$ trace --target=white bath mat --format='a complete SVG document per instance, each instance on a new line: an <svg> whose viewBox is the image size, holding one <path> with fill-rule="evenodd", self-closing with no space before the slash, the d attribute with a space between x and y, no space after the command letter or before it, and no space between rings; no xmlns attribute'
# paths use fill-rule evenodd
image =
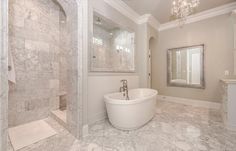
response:
<svg viewBox="0 0 236 151"><path fill-rule="evenodd" d="M45 139L54 135L58 133L49 125L43 120L38 120L40 121L37 121L29 123L15 127L11 128L9 128L9 136L14 149L17 150L21 149L25 147L40 141L41 140Z"/></svg>

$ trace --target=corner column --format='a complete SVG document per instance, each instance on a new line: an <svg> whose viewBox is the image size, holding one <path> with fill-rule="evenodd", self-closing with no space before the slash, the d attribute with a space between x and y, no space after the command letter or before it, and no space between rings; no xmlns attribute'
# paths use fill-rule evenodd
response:
<svg viewBox="0 0 236 151"><path fill-rule="evenodd" d="M8 70L7 65L8 67L8 0L1 0L0 3L0 151L7 151L7 139L8 119L8 79L7 74Z"/></svg>

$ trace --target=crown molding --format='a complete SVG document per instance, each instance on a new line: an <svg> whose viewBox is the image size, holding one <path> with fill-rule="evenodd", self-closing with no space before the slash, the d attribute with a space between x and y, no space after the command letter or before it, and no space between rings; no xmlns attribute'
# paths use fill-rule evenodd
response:
<svg viewBox="0 0 236 151"><path fill-rule="evenodd" d="M143 24L148 22L151 15L152 14L145 14L141 16L138 18L138 20L137 24Z"/></svg>
<svg viewBox="0 0 236 151"><path fill-rule="evenodd" d="M127 5L127 4L120 0L104 0L104 2L105 2L118 11L125 16L132 20L136 23L138 22L140 15Z"/></svg>
<svg viewBox="0 0 236 151"><path fill-rule="evenodd" d="M154 28L158 31L158 29L160 25L159 21L154 17L150 14L146 14L141 16L131 8L125 3L123 1L119 0L104 0L104 2L105 2L118 11L122 14L127 17L133 21L137 24L141 24L146 23L153 27Z"/></svg>
<svg viewBox="0 0 236 151"><path fill-rule="evenodd" d="M159 27L160 27L160 23L155 17L151 15L149 18L149 19L148 23L158 31Z"/></svg>
<svg viewBox="0 0 236 151"><path fill-rule="evenodd" d="M158 29L160 26L160 24L158 20L150 14L147 14L140 16L137 23L140 24L148 23L148 24L158 31Z"/></svg>
<svg viewBox="0 0 236 151"><path fill-rule="evenodd" d="M196 22L210 18L221 15L225 14L230 13L233 11L236 12L236 2L232 2L234 3L231 3L218 7L208 10L192 15L188 16L186 20L186 24L188 24ZM174 20L176 21L173 21L166 23L160 25L159 30L160 31L166 30L172 28L178 27L179 23L178 20Z"/></svg>
<svg viewBox="0 0 236 151"><path fill-rule="evenodd" d="M141 16L135 11L131 8L124 2L120 0L104 0L104 2L105 2L118 11L125 16L133 21L138 24L142 24L146 23L153 27L155 29L159 31L161 31L177 27L179 26L179 21L177 20L169 22L162 24L160 24L158 20L150 14L146 14ZM195 14L191 15L186 18L186 24L188 24L196 22L210 18L221 15L229 13L236 15L236 2L234 2L225 5L208 10Z"/></svg>

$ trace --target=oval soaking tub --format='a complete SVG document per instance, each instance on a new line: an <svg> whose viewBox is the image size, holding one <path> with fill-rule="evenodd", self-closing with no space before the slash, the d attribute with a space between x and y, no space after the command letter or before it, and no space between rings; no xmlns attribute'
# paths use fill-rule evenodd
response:
<svg viewBox="0 0 236 151"><path fill-rule="evenodd" d="M108 94L104 96L107 112L109 120L113 126L119 129L124 130L131 130L136 129L144 125L152 119L155 114L156 108L156 97L158 92L156 90L150 89L131 89L133 90L129 90L129 100L126 100L126 97L123 96L123 93L116 93Z"/></svg>

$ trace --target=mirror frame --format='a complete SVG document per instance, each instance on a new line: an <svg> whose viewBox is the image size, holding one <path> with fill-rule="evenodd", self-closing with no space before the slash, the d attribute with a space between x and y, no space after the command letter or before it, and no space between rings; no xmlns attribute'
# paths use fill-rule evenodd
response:
<svg viewBox="0 0 236 151"><path fill-rule="evenodd" d="M123 73L127 74L132 73L130 74L136 73L136 48L137 50L136 41L137 41L136 32L128 27L121 24L115 21L107 16L103 15L104 14L100 11L94 8L93 7L90 16L91 20L90 21L90 34L89 39L90 37L89 44L89 53L88 57L89 72L92 73L119 73L119 74ZM134 35L134 50L133 54L134 62L134 68L131 70L100 70L98 69L94 70L92 66L92 61L91 59L93 52L92 52L94 48L92 40L94 33L94 14L97 14L101 16L107 21L109 21L116 25L120 28L128 31L133 33Z"/></svg>
<svg viewBox="0 0 236 151"><path fill-rule="evenodd" d="M205 74L204 64L205 56L205 45L203 44L199 45L195 45L182 47L168 49L167 52L167 86L172 87L170 86L175 87L179 87L190 88L205 89L205 76L204 78ZM180 49L194 48L192 47L202 47L201 58L200 57L201 61L200 59L201 66L200 64L201 68L200 79L200 84L187 84L177 83L171 82L171 75L172 71L171 60L172 60L171 55L170 55L172 51Z"/></svg>

